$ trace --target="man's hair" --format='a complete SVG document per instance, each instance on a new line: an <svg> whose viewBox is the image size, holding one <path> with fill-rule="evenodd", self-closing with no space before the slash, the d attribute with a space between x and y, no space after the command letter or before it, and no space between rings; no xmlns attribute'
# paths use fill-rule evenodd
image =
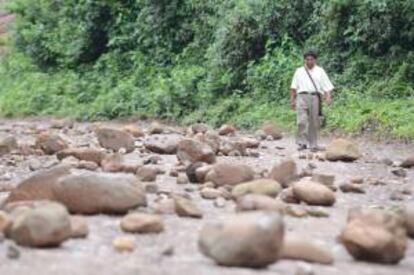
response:
<svg viewBox="0 0 414 275"><path fill-rule="evenodd" d="M311 56L315 59L316 59L318 58L317 53L313 50L309 50L304 53L304 58L308 58L306 57Z"/></svg>

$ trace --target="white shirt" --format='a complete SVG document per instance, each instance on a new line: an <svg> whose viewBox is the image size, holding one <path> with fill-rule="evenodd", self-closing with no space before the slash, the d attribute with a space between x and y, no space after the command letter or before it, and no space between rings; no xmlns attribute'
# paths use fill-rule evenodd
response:
<svg viewBox="0 0 414 275"><path fill-rule="evenodd" d="M297 93L306 92L316 92L313 84L306 71L304 66L296 69L291 85L291 89L296 89ZM308 71L312 77L314 81L317 88L317 91L323 94L334 89L334 87L323 68L316 65L310 70L308 68Z"/></svg>

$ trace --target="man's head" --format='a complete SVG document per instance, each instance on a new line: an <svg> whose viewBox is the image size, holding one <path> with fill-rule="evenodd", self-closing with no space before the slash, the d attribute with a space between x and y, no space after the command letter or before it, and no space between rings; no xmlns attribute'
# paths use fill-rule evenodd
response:
<svg viewBox="0 0 414 275"><path fill-rule="evenodd" d="M304 53L304 59L306 66L307 67L311 69L315 66L317 58L317 55L315 51L311 50L310 50Z"/></svg>

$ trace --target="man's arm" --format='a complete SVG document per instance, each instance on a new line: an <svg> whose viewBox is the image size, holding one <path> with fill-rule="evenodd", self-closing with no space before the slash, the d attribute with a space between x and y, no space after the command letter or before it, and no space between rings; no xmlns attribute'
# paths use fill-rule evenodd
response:
<svg viewBox="0 0 414 275"><path fill-rule="evenodd" d="M325 100L328 105L331 105L332 103L332 90L328 91L326 91L325 94Z"/></svg>
<svg viewBox="0 0 414 275"><path fill-rule="evenodd" d="M291 88L290 91L290 102L292 110L295 110L296 108L296 89Z"/></svg>
<svg viewBox="0 0 414 275"><path fill-rule="evenodd" d="M327 103L329 106L332 102L332 92L334 88L334 87L326 73L322 68L322 81L321 85L323 90L324 90L326 104Z"/></svg>
<svg viewBox="0 0 414 275"><path fill-rule="evenodd" d="M296 108L296 98L298 85L297 80L298 71L296 70L294 75L292 81L290 89L290 102L292 110L295 110Z"/></svg>

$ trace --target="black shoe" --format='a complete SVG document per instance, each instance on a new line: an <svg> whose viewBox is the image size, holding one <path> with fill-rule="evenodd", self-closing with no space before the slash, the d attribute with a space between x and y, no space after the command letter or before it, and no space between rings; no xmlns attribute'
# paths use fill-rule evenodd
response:
<svg viewBox="0 0 414 275"><path fill-rule="evenodd" d="M299 144L298 147L298 151L302 151L307 149L307 146L304 144Z"/></svg>

